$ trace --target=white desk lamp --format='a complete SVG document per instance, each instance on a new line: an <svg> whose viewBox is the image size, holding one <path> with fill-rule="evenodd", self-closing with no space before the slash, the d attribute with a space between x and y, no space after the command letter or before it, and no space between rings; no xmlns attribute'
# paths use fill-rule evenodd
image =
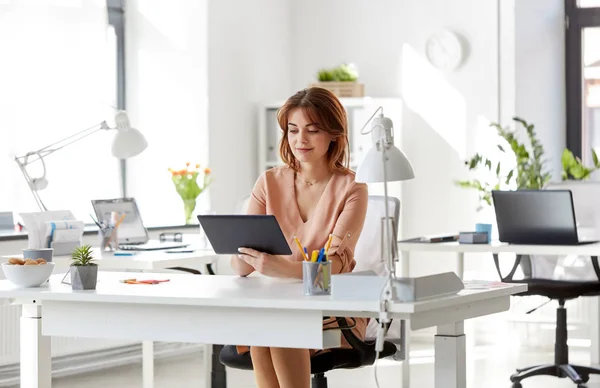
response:
<svg viewBox="0 0 600 388"><path fill-rule="evenodd" d="M117 130L111 148L113 156L122 159L126 159L137 155L147 148L147 141L140 131L131 127L127 113L124 111L119 111L115 117L115 122L116 126L112 128L104 121L98 124L74 134L66 138L35 151L29 152L22 156L16 156L15 160L21 170L38 205L41 211L47 211L46 207L39 196L38 191L47 187L48 183L46 176L46 169L44 158L49 155L92 134L102 130ZM43 170L42 176L36 178L32 178L27 171L27 166L32 163L40 160Z"/></svg>
<svg viewBox="0 0 600 388"><path fill-rule="evenodd" d="M384 188L385 217L382 221L383 238L381 240L381 249L382 255L387 251L387 258L384 258L387 264L388 278L384 292L385 301L397 299L392 284L393 280L396 276L395 253L397 253L397 247L395 239L397 226L390 217L388 199L388 191L387 182L392 181L401 181L413 179L415 175L411 163L403 152L394 145L393 121L383 115L383 107L379 107L363 127L361 131L363 135L371 133L372 142L373 146L366 155L356 174L356 181L366 183L378 183L383 182ZM370 131L363 131L372 120ZM391 249L385 249L385 244L392 247ZM380 110L380 114L375 117Z"/></svg>
<svg viewBox="0 0 600 388"><path fill-rule="evenodd" d="M396 274L396 264L397 253L396 230L397 226L389 214L388 193L387 182L392 181L401 181L413 179L415 175L411 163L403 152L394 145L393 121L383 115L383 108L379 107L361 130L361 134L371 133L373 146L358 169L356 177L357 182L369 183L382 182L384 186L385 216L382 220L382 231L381 248L382 256L387 253L387 257L382 257L387 263L388 276L385 280L373 273L356 274L353 278L346 277L347 281L339 275L332 276L332 289L336 294L336 283L340 286L342 294L353 287L359 289L364 293L366 289L370 289L373 296L378 295L380 300L380 329L377 336L376 345L376 352L383 351L384 325L389 322L389 309L392 302L414 301L428 297L454 294L465 287L454 273L445 273L416 278L404 277L399 279ZM405 327L401 324L401 337L404 342ZM364 132L365 128L372 119L371 130ZM390 248L385 250L386 243ZM381 113L375 117L380 109Z"/></svg>

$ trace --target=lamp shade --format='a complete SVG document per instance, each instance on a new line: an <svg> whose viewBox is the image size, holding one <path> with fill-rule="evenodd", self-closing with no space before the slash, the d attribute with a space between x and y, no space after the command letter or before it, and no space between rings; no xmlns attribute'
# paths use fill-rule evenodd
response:
<svg viewBox="0 0 600 388"><path fill-rule="evenodd" d="M116 128L117 132L113 140L112 147L112 155L120 159L126 159L138 155L147 148L147 141L140 131L131 127L127 113L122 111L115 116Z"/></svg>
<svg viewBox="0 0 600 388"><path fill-rule="evenodd" d="M411 163L403 152L393 145L389 145L386 149L385 153L386 173L385 181L400 181L413 179L415 175ZM374 145L370 150L365 157L362 163L359 167L356 176L356 181L366 183L384 182L383 156L380 147Z"/></svg>
<svg viewBox="0 0 600 388"><path fill-rule="evenodd" d="M369 150L362 163L359 167L355 178L357 182L369 183L410 180L414 178L414 172L411 163L403 152L394 145L393 121L382 114L373 119L371 129L373 147ZM384 175L384 156L385 158L385 178ZM385 156L383 151L383 147L385 147Z"/></svg>

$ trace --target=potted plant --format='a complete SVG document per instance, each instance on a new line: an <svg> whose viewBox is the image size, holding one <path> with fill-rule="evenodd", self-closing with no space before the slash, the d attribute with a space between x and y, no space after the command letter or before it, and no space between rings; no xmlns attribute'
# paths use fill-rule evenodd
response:
<svg viewBox="0 0 600 388"><path fill-rule="evenodd" d="M177 192L183 201L184 207L185 224L189 224L192 223L192 215L195 209L198 196L208 188L213 181L210 168L206 168L203 170L203 174L200 185L198 182L198 178L200 174L200 164L196 164L195 167L190 167L190 163L186 162L186 169L176 170L169 168L171 175L172 181Z"/></svg>
<svg viewBox="0 0 600 388"><path fill-rule="evenodd" d="M521 143L512 129L502 127L499 123L491 123L490 126L495 128L499 136L508 144L515 159L515 166L504 172L500 162L495 162L491 159L477 153L464 163L470 171L484 169L494 173L494 180L489 183L478 179L462 180L456 182L460 187L475 189L479 192L480 203L478 209L479 210L486 204L492 206L492 191L513 187L517 189L542 189L550 181L551 175L546 168L544 156L544 149L536 134L533 125L518 117L512 119L525 128L529 142L529 148L525 143ZM505 144L497 144L497 148L501 153L506 153Z"/></svg>
<svg viewBox="0 0 600 388"><path fill-rule="evenodd" d="M340 97L364 97L364 84L358 82L358 72L356 68L353 64L342 64L336 67L320 69L317 74L318 83L313 83L312 86L320 87L329 90L337 96Z"/></svg>
<svg viewBox="0 0 600 388"><path fill-rule="evenodd" d="M94 259L92 249L90 245L85 245L76 248L72 253L72 259L70 269L72 290L92 290L96 288L98 268L97 264L93 262Z"/></svg>

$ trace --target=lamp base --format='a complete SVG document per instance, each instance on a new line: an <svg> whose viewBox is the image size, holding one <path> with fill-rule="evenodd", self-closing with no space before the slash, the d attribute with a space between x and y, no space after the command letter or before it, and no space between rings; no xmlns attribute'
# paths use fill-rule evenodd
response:
<svg viewBox="0 0 600 388"><path fill-rule="evenodd" d="M448 272L437 274L412 278L397 278L393 279L393 286L395 289L395 294L398 302L411 302L446 296L454 295L464 289L464 284L454 272ZM337 299L368 300L380 300L381 296L382 290L387 281L387 277L381 276L372 271L362 271L340 274L336 275L332 275L331 280L332 296Z"/></svg>

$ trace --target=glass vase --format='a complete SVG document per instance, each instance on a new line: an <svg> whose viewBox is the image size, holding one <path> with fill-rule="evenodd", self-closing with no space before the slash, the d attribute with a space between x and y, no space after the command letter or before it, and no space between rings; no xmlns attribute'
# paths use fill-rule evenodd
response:
<svg viewBox="0 0 600 388"><path fill-rule="evenodd" d="M183 199L184 204L185 224L192 224L192 216L196 206L196 199Z"/></svg>

